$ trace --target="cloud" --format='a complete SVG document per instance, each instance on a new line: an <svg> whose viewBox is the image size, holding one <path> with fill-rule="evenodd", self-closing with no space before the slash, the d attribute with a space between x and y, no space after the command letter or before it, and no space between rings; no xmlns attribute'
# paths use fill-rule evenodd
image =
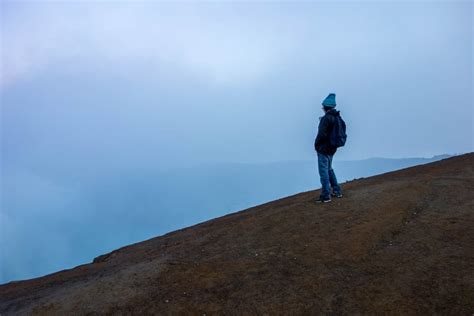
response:
<svg viewBox="0 0 474 316"><path fill-rule="evenodd" d="M135 4L125 3L119 5L108 3L26 3L2 5L2 39L5 46L2 57L2 72L1 85L5 86L27 77L32 76L50 66L57 64L85 63L87 65L101 63L111 63L117 65L145 65L149 69L156 71L164 65L177 65L216 84L234 82L252 81L268 73L280 59L289 56L288 49L292 47L292 37L284 31L284 25L255 23L245 23L245 18L241 16L237 17L211 5L148 3Z"/></svg>
<svg viewBox="0 0 474 316"><path fill-rule="evenodd" d="M103 2L16 2L2 2L2 38L3 44L1 86L5 86L37 74L55 65L94 67L106 64L124 68L143 67L151 72L157 72L166 67L185 72L214 84L251 84L260 79L274 75L276 69L305 60L308 67L327 72L330 65L338 65L342 68L372 67L381 64L398 68L406 62L413 63L433 57L433 51L447 50L446 43L458 14L450 14L458 9L456 5L403 3L399 5L393 3L375 4L348 3L344 6L327 2L316 3L302 3L297 6L283 3L227 3ZM440 26L441 19L447 22ZM407 10L414 14L404 14Z"/></svg>

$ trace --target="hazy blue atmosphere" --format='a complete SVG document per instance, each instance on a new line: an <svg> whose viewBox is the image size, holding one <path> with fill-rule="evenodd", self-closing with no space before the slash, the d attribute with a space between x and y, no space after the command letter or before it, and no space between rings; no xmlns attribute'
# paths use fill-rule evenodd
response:
<svg viewBox="0 0 474 316"><path fill-rule="evenodd" d="M32 2L1 1L0 6L0 40L1 162L0 283L37 276L91 261L93 257L116 248L256 204L319 187L314 143L322 101L330 91L337 94L337 106L348 125L348 143L336 153L335 169L341 181L432 161L427 159L403 159L473 151L473 5L471 1L369 2L182 2ZM378 157L395 159L368 159Z"/></svg>

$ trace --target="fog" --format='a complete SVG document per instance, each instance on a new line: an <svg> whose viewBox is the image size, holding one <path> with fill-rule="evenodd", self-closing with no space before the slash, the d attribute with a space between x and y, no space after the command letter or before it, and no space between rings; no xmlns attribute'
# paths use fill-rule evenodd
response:
<svg viewBox="0 0 474 316"><path fill-rule="evenodd" d="M346 164L341 163L375 157L397 158L422 157L473 151L472 61L473 11L472 2L312 2L290 3L266 2L188 2L176 3L142 2L25 2L1 1L1 75L0 79L1 123L1 282L32 277L91 261L93 257L129 243L142 240L259 203L319 186L313 144L323 100L329 92L337 93L337 106L348 126L348 144L337 152L342 181L407 166L406 162L374 170L374 163ZM410 165L427 161L413 160Z"/></svg>

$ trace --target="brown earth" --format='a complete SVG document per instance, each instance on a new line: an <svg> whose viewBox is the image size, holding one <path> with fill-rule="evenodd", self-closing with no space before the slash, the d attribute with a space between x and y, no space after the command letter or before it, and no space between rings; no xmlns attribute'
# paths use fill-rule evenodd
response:
<svg viewBox="0 0 474 316"><path fill-rule="evenodd" d="M313 202L319 191L304 192L122 248L97 258L91 263L35 279L0 285L0 314L197 314L410 314L472 315L474 311L474 154L470 153L441 161L342 184L345 197L323 205Z"/></svg>

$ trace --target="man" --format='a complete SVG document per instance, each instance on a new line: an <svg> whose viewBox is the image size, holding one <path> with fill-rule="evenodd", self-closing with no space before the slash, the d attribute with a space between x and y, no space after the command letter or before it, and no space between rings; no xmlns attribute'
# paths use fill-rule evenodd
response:
<svg viewBox="0 0 474 316"><path fill-rule="evenodd" d="M334 93L330 93L324 100L322 103L322 108L326 115L320 118L317 137L316 137L314 146L318 156L318 167L322 188L320 196L316 202L321 203L331 202L331 196L339 198L342 198L342 192L337 180L335 173L332 167L333 156L337 150L337 142L330 139L335 137L335 129L342 124L344 132L343 133L345 138L345 124L340 117L340 112L335 110L336 102Z"/></svg>

